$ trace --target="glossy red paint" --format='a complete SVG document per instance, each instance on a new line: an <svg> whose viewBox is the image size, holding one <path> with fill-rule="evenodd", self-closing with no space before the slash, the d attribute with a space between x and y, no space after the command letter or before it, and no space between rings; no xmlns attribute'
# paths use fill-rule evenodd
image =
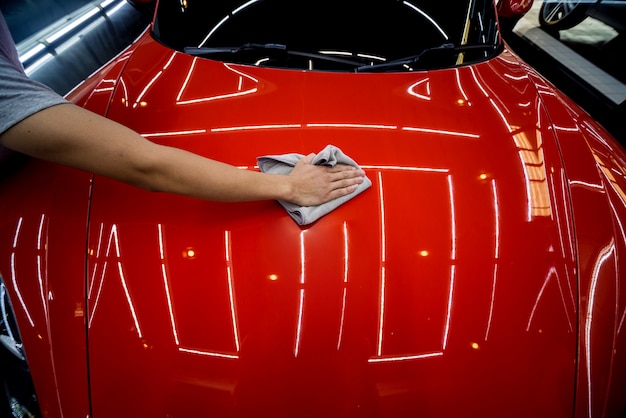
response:
<svg viewBox="0 0 626 418"><path fill-rule="evenodd" d="M190 416L278 417L527 416L563 417L618 416L624 409L624 338L621 328L626 302L619 274L625 242L623 230L625 154L599 126L507 50L487 63L431 72L380 74L321 73L228 65L171 51L144 34L137 44L70 95L75 102L130 126L153 141L182 148L252 170L257 156L287 152L313 153L332 142L362 165L374 186L309 227L298 227L276 202L222 204L146 192L102 178L31 160L2 178L0 220L0 269L11 292L45 417Z"/></svg>
<svg viewBox="0 0 626 418"><path fill-rule="evenodd" d="M25 160L15 156L13 169L3 170L0 191L2 205L0 220L0 271L7 284L19 324L33 378L36 382L42 415L52 417L60 416L60 410L66 416L84 416L89 406L86 350L85 303L85 242L91 175L34 160Z"/></svg>

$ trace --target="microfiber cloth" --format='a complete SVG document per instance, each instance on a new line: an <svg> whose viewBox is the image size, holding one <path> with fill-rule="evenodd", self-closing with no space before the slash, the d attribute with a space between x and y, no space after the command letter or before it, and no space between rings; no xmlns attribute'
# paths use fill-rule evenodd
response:
<svg viewBox="0 0 626 418"><path fill-rule="evenodd" d="M337 198L323 204L315 206L301 206L280 200L278 201L287 211L292 218L300 225L305 225L310 224L367 189L372 185L371 181L366 176L364 180L353 193ZM297 162L306 156L292 152L291 154L273 155L257 157L258 164L261 171L267 173L288 175L293 169ZM349 165L359 169L359 167L355 161L346 155L338 148L332 145L328 145L313 158L312 165L318 165L332 167L338 164Z"/></svg>

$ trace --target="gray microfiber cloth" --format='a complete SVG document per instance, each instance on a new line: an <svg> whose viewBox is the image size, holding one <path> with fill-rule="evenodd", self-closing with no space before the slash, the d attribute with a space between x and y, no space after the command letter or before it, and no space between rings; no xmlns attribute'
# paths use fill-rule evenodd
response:
<svg viewBox="0 0 626 418"><path fill-rule="evenodd" d="M287 211L292 218L300 225L305 225L310 224L367 189L372 185L371 181L365 176L363 183L359 184L357 188L354 192L317 206L301 206L280 200L278 201ZM258 164L261 171L267 173L288 175L293 169L297 162L306 156L292 152L291 154L273 155L257 157ZM346 155L338 148L332 145L328 145L314 157L312 164L332 167L338 164L349 165L359 169L359 167L355 161Z"/></svg>

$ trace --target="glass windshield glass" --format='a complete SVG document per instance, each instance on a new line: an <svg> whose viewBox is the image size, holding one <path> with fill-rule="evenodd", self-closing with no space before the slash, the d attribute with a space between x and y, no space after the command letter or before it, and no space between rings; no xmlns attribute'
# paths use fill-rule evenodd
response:
<svg viewBox="0 0 626 418"><path fill-rule="evenodd" d="M450 67L488 59L500 50L494 4L492 0L314 0L160 0L154 24L153 35L160 42L174 49L215 60L261 66L324 71L406 71Z"/></svg>

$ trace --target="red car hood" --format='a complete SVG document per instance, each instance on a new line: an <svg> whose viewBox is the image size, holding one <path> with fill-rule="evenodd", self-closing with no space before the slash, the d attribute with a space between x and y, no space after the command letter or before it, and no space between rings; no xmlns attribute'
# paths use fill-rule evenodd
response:
<svg viewBox="0 0 626 418"><path fill-rule="evenodd" d="M417 73L381 74L320 73L229 65L173 52L147 38L129 59L114 90L108 116L130 126L150 139L254 170L256 156L292 152L307 154L332 143L361 164L374 186L310 226L300 228L276 202L221 204L145 192L102 178L95 178L91 211L89 245L89 357L93 416L386 416L533 416L538 409L546 416L572 416L576 352L575 267L563 168L547 116L523 65L507 52L490 62L454 69Z"/></svg>

